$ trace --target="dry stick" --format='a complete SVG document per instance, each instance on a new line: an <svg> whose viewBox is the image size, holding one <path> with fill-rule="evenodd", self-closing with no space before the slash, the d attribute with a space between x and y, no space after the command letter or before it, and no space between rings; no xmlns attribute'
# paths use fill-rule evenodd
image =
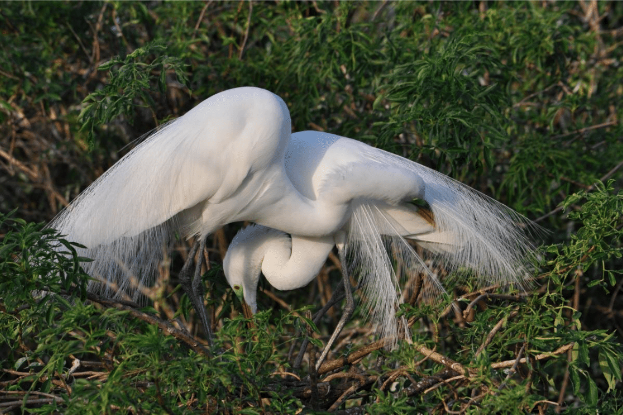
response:
<svg viewBox="0 0 623 415"><path fill-rule="evenodd" d="M366 381L366 378L362 375L357 373L347 372L338 372L325 377L323 380L325 383L338 378L345 378L350 379L354 378L361 383Z"/></svg>
<svg viewBox="0 0 623 415"><path fill-rule="evenodd" d="M514 104L513 103L513 107L519 106L523 104L523 103L537 95L541 94L556 86L558 86L562 83L560 81L547 87L542 90L533 93L528 95L518 102Z"/></svg>
<svg viewBox="0 0 623 415"><path fill-rule="evenodd" d="M348 398L351 395L361 388L374 383L378 381L378 376L370 376L366 378L363 376L359 375L360 377L358 383L353 384L341 394L335 402L329 407L328 412L333 412L337 410Z"/></svg>
<svg viewBox="0 0 623 415"><path fill-rule="evenodd" d="M575 342L573 342L566 345L562 346L553 352L545 353L540 354L531 358L535 360L542 360L551 357L559 355L564 353L571 349L574 346ZM491 364L491 369L500 369L510 367L514 365L517 360L513 359L514 360L509 360L495 363ZM521 358L518 363L527 363L527 358Z"/></svg>
<svg viewBox="0 0 623 415"><path fill-rule="evenodd" d="M467 318L467 316L473 307L479 302L485 299L493 298L497 299L508 300L512 301L525 302L525 299L514 295L494 294L488 293L484 293L479 296L470 303L463 312L463 318Z"/></svg>
<svg viewBox="0 0 623 415"><path fill-rule="evenodd" d="M513 310L509 316L505 316L495 325L486 338L484 342L480 345L475 354L475 357L478 357L481 352L490 344L494 337L501 329L505 325L509 318L513 318L519 314L519 310Z"/></svg>
<svg viewBox="0 0 623 415"><path fill-rule="evenodd" d="M338 409L341 404L352 394L356 392L363 384L359 383L360 384L354 384L348 389L329 407L328 412L332 412Z"/></svg>
<svg viewBox="0 0 623 415"><path fill-rule="evenodd" d="M345 357L325 362L321 366L318 371L318 374L323 374L343 367L354 363L366 356L374 351L381 349L385 346L387 341L391 341L391 337L387 339L379 340L352 353ZM458 373L466 376L470 376L471 372L459 363L440 354L432 350L421 344L413 343L416 350L428 358L453 370Z"/></svg>
<svg viewBox="0 0 623 415"><path fill-rule="evenodd" d="M80 47L87 57L88 58L90 63L92 64L91 60L92 58L89 54L88 50L87 50L79 36L77 35L72 26L68 23L66 23L66 25L70 30L78 42Z"/></svg>
<svg viewBox="0 0 623 415"><path fill-rule="evenodd" d="M564 402L565 392L569 382L570 374L569 368L571 360L571 356L568 356L567 368L566 369L563 378L562 384L561 386L557 404L558 405L556 409L555 410L556 413L560 413L562 409L562 403ZM567 352L570 354L571 352L572 351Z"/></svg>
<svg viewBox="0 0 623 415"><path fill-rule="evenodd" d="M64 400L63 399L55 395L50 394L48 393L33 391L0 391L1 394L10 395L37 395L46 397L57 400L62 402Z"/></svg>
<svg viewBox="0 0 623 415"><path fill-rule="evenodd" d="M23 400L4 403L0 403L0 408L6 408L7 410L20 407L25 404L25 405L46 404L51 403L55 400L58 402L63 402L63 400L59 398L54 399L50 398L42 398L44 399L39 399L27 400L24 404Z"/></svg>
<svg viewBox="0 0 623 415"><path fill-rule="evenodd" d="M13 165L17 166L20 170L26 174L33 181L37 181L39 178L39 173L35 170L30 169L26 165L15 158L10 154L1 149L0 150L0 155L8 161L12 171Z"/></svg>
<svg viewBox="0 0 623 415"><path fill-rule="evenodd" d="M118 19L115 6L114 8L113 6L112 13L112 20L115 27L118 33L125 44L125 46L128 50L129 53L133 52L133 50L131 46L126 39L118 22L119 19Z"/></svg>
<svg viewBox="0 0 623 415"><path fill-rule="evenodd" d="M584 132L596 129L603 128L617 124L617 121L609 121L604 123L579 129L575 131L554 136L551 137L551 139L555 139L564 137L576 134L583 134Z"/></svg>
<svg viewBox="0 0 623 415"><path fill-rule="evenodd" d="M572 352L571 349L568 353L568 360L561 388L560 389L558 400L558 406L556 409L556 413L560 413L565 396L570 374L569 369L572 356L571 355ZM574 291L572 307L573 309L578 310L579 308L580 294L580 282L582 274L576 270L575 284ZM570 309L568 317L570 321L569 323L571 326L573 314ZM573 327L570 328L573 330Z"/></svg>
<svg viewBox="0 0 623 415"><path fill-rule="evenodd" d="M293 373L284 371L278 371L271 373L269 376L271 377L276 375L281 376L290 376L295 378L300 382L301 380L299 376Z"/></svg>
<svg viewBox="0 0 623 415"><path fill-rule="evenodd" d="M426 394L444 385L452 386L449 383L456 380L463 380L467 378L463 375L457 375L459 376L455 376L448 379L442 379L436 384L429 388L425 390L424 390L423 394Z"/></svg>
<svg viewBox="0 0 623 415"><path fill-rule="evenodd" d="M393 383L395 379L402 375L409 376L406 365L401 367L391 372L390 373L379 389L380 391L384 391L387 386L391 383ZM377 401L375 402L379 403L380 401L380 396L377 396Z"/></svg>
<svg viewBox="0 0 623 415"><path fill-rule="evenodd" d="M102 29L103 23L103 16L105 11L107 7L107 3L104 3L98 17L95 27L91 26L90 22L87 20L93 31L92 54L90 61L93 67L99 66L100 56L100 46L98 38L98 32Z"/></svg>
<svg viewBox="0 0 623 415"><path fill-rule="evenodd" d="M191 39L194 40L194 38L195 38L200 25L203 18L207 9L213 1L214 0L211 0L205 3L207 4L205 5L200 13L199 17L194 28L193 34Z"/></svg>
<svg viewBox="0 0 623 415"><path fill-rule="evenodd" d="M461 364L438 353L420 344L414 343L416 350L437 363L444 365L447 369L437 376L431 377L419 382L414 388L406 393L410 396L423 390L431 389L429 388L439 382L438 378L442 379L447 378L453 378L460 375L467 379L475 374L475 369L466 368ZM385 340L380 340L352 353L348 356L323 363L318 371L319 375L335 370L356 362L374 351L384 347ZM559 355L566 352L572 348L575 343L570 343L550 353L542 353L532 358L536 361ZM528 362L526 358L504 361L491 364L491 369L500 369L510 367ZM423 384L428 387L422 387Z"/></svg>
<svg viewBox="0 0 623 415"><path fill-rule="evenodd" d="M461 300L469 300L476 297L481 296L488 291L494 290L505 287L507 287L511 284L495 284L490 286L481 288L479 290L467 293L456 299L442 311L439 317L440 319L446 317L457 305ZM496 298L506 300L520 301L523 302L523 297L530 295L527 291L513 295L488 293L489 298ZM537 277L530 279L530 282L543 278L549 274L545 273Z"/></svg>
<svg viewBox="0 0 623 415"><path fill-rule="evenodd" d="M378 16L388 3L388 0L384 0L383 2L377 9L374 13L370 21L370 22L374 22Z"/></svg>
<svg viewBox="0 0 623 415"><path fill-rule="evenodd" d="M183 331L176 328L170 323L152 315L139 311L127 305L123 304L128 302L111 301L91 293L87 293L87 298L92 301L96 302L107 307L114 308L123 311L128 311L132 316L148 323L156 325L162 330L165 335L172 335L172 336L188 345L194 351L206 357L211 358L211 352L198 342L198 340Z"/></svg>
<svg viewBox="0 0 623 415"><path fill-rule="evenodd" d="M267 296L287 311L290 312L292 311L290 306L283 300L270 291L263 288L260 288L260 290L263 294ZM299 316L298 313L293 313L297 316Z"/></svg>
<svg viewBox="0 0 623 415"><path fill-rule="evenodd" d="M249 2L249 12L247 21L247 25L244 38L239 53L239 60L242 60L242 56L244 51L245 46L247 42L249 34L251 22L251 18L253 9L253 1L251 0Z"/></svg>
<svg viewBox="0 0 623 415"><path fill-rule="evenodd" d="M420 393L428 389L432 386L442 381L456 376L456 372L447 368L431 376L425 378L416 383L410 386L404 391L407 396L412 396Z"/></svg>
<svg viewBox="0 0 623 415"><path fill-rule="evenodd" d="M500 386L498 388L498 392L496 392L496 394L503 389L503 388L506 384L510 378L510 377L516 373L517 367L525 350L526 346L526 343L524 343L517 356L515 363L512 367L508 372L507 376Z"/></svg>
<svg viewBox="0 0 623 415"><path fill-rule="evenodd" d="M605 181L615 173L619 169L623 166L623 161L620 161L618 164L602 177L598 180L601 182ZM557 213L563 209L562 205L548 213L536 219L534 222L539 222L543 220L552 215ZM586 188L586 192L591 192L596 186L595 182Z"/></svg>
<svg viewBox="0 0 623 415"><path fill-rule="evenodd" d="M379 340L352 353L345 357L329 361L325 361L318 370L319 375L338 369L351 364L359 360L369 354L384 347L385 347L385 340Z"/></svg>

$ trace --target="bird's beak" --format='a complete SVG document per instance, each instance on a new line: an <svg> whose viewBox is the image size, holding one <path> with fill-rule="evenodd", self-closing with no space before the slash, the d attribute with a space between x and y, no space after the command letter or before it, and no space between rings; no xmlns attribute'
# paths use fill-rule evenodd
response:
<svg viewBox="0 0 623 415"><path fill-rule="evenodd" d="M241 302L244 316L249 319L255 314L257 306L255 300L255 291L251 288L238 285L234 285L233 288L235 293Z"/></svg>
<svg viewBox="0 0 623 415"><path fill-rule="evenodd" d="M243 300L242 303L242 307L243 315L246 317L244 318L251 319L253 316L253 311L252 311L250 306Z"/></svg>

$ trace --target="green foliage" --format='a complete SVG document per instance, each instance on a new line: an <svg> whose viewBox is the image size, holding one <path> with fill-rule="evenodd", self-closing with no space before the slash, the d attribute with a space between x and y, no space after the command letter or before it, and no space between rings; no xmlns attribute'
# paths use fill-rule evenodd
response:
<svg viewBox="0 0 623 415"><path fill-rule="evenodd" d="M0 244L0 288L4 294L0 300L0 349L3 355L3 369L10 370L0 376L6 392L22 397L46 395L45 405L33 412L42 413L108 413L124 407L131 412L172 413L237 411L244 406L252 407L260 403L264 389L272 385L274 399L263 407L267 411L291 412L302 406L290 391L281 389L271 376L284 364L282 356L275 353L275 343L281 341L285 327L291 326L296 317L286 314L276 323L269 313L259 313L252 322L240 317L224 321L217 344L223 351L211 360L190 351L188 347L162 332L158 327L135 319L126 311L100 307L85 301L87 277L79 266L83 259L78 257L72 245L63 239L53 230L2 214L0 218L0 227L8 230ZM19 380L3 382L12 375L19 375ZM23 406L19 398L15 408Z"/></svg>
<svg viewBox="0 0 623 415"><path fill-rule="evenodd" d="M560 403L560 413L622 413L621 384L623 293L621 161L623 157L623 109L617 105L623 94L622 4L617 2L277 2L66 2L9 2L0 7L0 212L19 211L0 217L0 327L0 411L48 413L292 413L347 409L354 413L398 413L460 411L467 413L554 413ZM414 341L391 352L378 349L362 315L356 314L330 358L346 358L371 346L366 354L329 372L314 373L309 364L335 326L340 310L313 324L302 307L326 304L340 268L329 264L307 291L259 293L260 313L249 321L239 316L240 305L215 265L203 276L221 353L209 360L193 346L201 336L187 298L174 286L186 249L183 240L166 260L156 282L143 293L150 300L148 309L127 303L104 304L86 293L87 276L82 272L73 244L35 222L46 221L117 160L126 144L219 91L243 85L261 86L282 96L290 108L294 130L316 129L356 138L430 166L490 195L548 228L541 267L530 292L473 291L468 285L457 284L444 304L429 304L423 294L417 302L416 281L406 281L403 314L411 326ZM218 264L236 226L215 233L209 257ZM292 367L301 339L311 340L303 367ZM298 312L277 312L276 296ZM176 337L165 321L190 332Z"/></svg>
<svg viewBox="0 0 623 415"><path fill-rule="evenodd" d="M88 131L88 142L93 146L94 131L97 126L110 122L121 115L133 119L136 106L142 106L150 109L156 122L157 120L154 111L156 106L151 94L153 88L152 84L156 83L161 93L165 93L167 81L167 70L172 70L181 83L186 84L187 80L183 71L184 67L179 58L166 56L166 45L159 43L152 43L148 45L137 49L124 58L114 57L107 62L99 66L98 70L109 70L109 81L103 88L88 95L83 101L84 106L79 116L79 120L83 123L82 129ZM141 61L151 55L156 57L148 63Z"/></svg>

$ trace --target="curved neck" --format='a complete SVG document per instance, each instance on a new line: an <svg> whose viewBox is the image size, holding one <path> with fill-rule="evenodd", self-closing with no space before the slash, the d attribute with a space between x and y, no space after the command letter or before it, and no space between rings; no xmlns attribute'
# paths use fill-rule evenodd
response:
<svg viewBox="0 0 623 415"><path fill-rule="evenodd" d="M328 198L320 200L301 193L293 184L282 167L274 174L276 178L269 180L270 183L258 186L259 190L249 212L242 213L251 213L245 219L270 228L277 229L290 234L307 236L315 238L334 233L344 225L349 207L345 200L335 200ZM265 176L263 182L267 181Z"/></svg>
<svg viewBox="0 0 623 415"><path fill-rule="evenodd" d="M305 286L318 275L335 243L332 236L318 237L306 237L292 236L290 248L281 243L269 243L266 249L261 268L264 275L271 285L280 290L291 290Z"/></svg>

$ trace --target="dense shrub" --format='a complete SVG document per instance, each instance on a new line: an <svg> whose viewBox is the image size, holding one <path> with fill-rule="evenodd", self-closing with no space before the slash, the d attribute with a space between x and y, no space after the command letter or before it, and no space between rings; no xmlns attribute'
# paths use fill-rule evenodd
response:
<svg viewBox="0 0 623 415"><path fill-rule="evenodd" d="M313 2L10 2L0 5L0 207L0 411L51 413L206 413L295 413L299 411L349 411L353 413L402 413L458 411L468 413L613 413L622 411L621 380L623 305L621 268L623 139L621 126L623 3L614 2L484 2L428 3L406 2L333 3ZM264 285L259 314L249 321L240 315L240 306L218 267L238 224L216 232L207 251L212 262L204 277L220 353L215 355L205 348L197 319L177 284L177 274L189 250L184 241L167 255L156 283L144 292L147 307L100 298L85 291L86 277L71 242L35 223L46 222L125 153L134 139L186 111L215 92L246 85L261 86L282 96L290 108L294 131L316 129L355 138L431 166L505 203L546 228L540 266L531 291L515 293L474 289L468 279L448 287L451 295L432 305L417 301L412 280L405 283L403 313L411 325L414 339L386 352L363 317L356 313L325 364L316 372L312 364L340 314L339 306L314 325L308 305L326 304L341 276L334 256L309 288L281 294ZM293 367L302 339L312 338L301 368Z"/></svg>

